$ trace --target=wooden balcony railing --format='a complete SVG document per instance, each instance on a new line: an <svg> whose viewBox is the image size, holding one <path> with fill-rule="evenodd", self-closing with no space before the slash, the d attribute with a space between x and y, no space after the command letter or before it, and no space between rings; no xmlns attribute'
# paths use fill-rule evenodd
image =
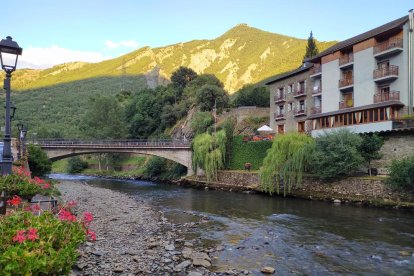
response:
<svg viewBox="0 0 414 276"><path fill-rule="evenodd" d="M343 78L345 79L340 79L339 82L339 88L348 86L353 85L354 81L353 82L353 78Z"/></svg>
<svg viewBox="0 0 414 276"><path fill-rule="evenodd" d="M314 87L312 91L312 94L320 94L322 91L322 86L317 86L319 87Z"/></svg>
<svg viewBox="0 0 414 276"><path fill-rule="evenodd" d="M377 103L391 101L399 101L400 99L400 92L398 91L391 91L387 93L386 92L378 93L374 95L374 103Z"/></svg>
<svg viewBox="0 0 414 276"><path fill-rule="evenodd" d="M310 75L312 75L316 74L321 73L322 69L321 65L314 65L314 67L312 67L310 71Z"/></svg>
<svg viewBox="0 0 414 276"><path fill-rule="evenodd" d="M311 114L317 114L321 113L321 107L312 107L311 110Z"/></svg>
<svg viewBox="0 0 414 276"><path fill-rule="evenodd" d="M377 69L373 71L373 78L376 79L385 77L390 76L398 76L399 74L399 67L394 65L390 65L390 66Z"/></svg>
<svg viewBox="0 0 414 276"><path fill-rule="evenodd" d="M376 54L395 48L403 48L403 39L390 39L392 40L385 41L374 46L374 54Z"/></svg>
<svg viewBox="0 0 414 276"><path fill-rule="evenodd" d="M282 113L274 113L274 119L276 120L280 120L284 119L284 114Z"/></svg>
<svg viewBox="0 0 414 276"><path fill-rule="evenodd" d="M298 109L294 109L294 116L299 116L306 115L306 111L305 108L300 108Z"/></svg>
<svg viewBox="0 0 414 276"><path fill-rule="evenodd" d="M346 100L339 102L339 109L343 109L353 107L353 101L352 99L350 100Z"/></svg>
<svg viewBox="0 0 414 276"><path fill-rule="evenodd" d="M353 62L354 60L353 54L348 54L350 55L344 55L339 58L339 66Z"/></svg>
<svg viewBox="0 0 414 276"><path fill-rule="evenodd" d="M281 102L286 100L286 96L283 92L283 94L277 95L274 96L274 100L277 104L277 102Z"/></svg>
<svg viewBox="0 0 414 276"><path fill-rule="evenodd" d="M294 97L298 97L306 95L306 92L304 88L303 87L301 88L297 91L296 90L293 94Z"/></svg>

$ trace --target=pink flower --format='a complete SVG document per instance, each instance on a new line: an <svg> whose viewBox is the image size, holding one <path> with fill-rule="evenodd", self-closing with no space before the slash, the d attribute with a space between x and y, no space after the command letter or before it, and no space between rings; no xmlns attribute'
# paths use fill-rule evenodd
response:
<svg viewBox="0 0 414 276"><path fill-rule="evenodd" d="M75 215L74 215L70 212L63 209L61 209L59 213L59 219L62 221L69 221L76 222L77 220Z"/></svg>
<svg viewBox="0 0 414 276"><path fill-rule="evenodd" d="M93 217L92 213L88 212L84 212L84 220L86 224L89 224L92 220L93 222Z"/></svg>
<svg viewBox="0 0 414 276"><path fill-rule="evenodd" d="M14 195L12 199L8 200L7 201L8 204L11 205L16 206L20 204L21 204L22 200L19 196L15 195Z"/></svg>
<svg viewBox="0 0 414 276"><path fill-rule="evenodd" d="M42 179L36 176L33 178L33 179L35 183L39 185L44 183L46 182Z"/></svg>
<svg viewBox="0 0 414 276"><path fill-rule="evenodd" d="M17 230L17 232L16 236L14 236L12 240L15 241L19 242L17 243L22 243L26 240L25 231L26 230Z"/></svg>
<svg viewBox="0 0 414 276"><path fill-rule="evenodd" d="M27 232L27 239L31 240L32 241L33 241L39 238L37 232L38 230L35 228L29 228L29 230Z"/></svg>
<svg viewBox="0 0 414 276"><path fill-rule="evenodd" d="M50 188L50 184L49 183L45 183L42 187L42 189L46 189Z"/></svg>
<svg viewBox="0 0 414 276"><path fill-rule="evenodd" d="M39 204L33 204L35 205L31 205L30 209L32 210L30 211L40 211L40 209L41 209Z"/></svg>
<svg viewBox="0 0 414 276"><path fill-rule="evenodd" d="M90 240L95 241L96 241L96 233L92 231L88 230L87 231L87 235L89 236Z"/></svg>

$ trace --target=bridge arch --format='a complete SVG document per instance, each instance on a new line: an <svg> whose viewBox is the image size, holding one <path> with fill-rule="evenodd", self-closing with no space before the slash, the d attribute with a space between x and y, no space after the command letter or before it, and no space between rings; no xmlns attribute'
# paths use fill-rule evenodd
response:
<svg viewBox="0 0 414 276"><path fill-rule="evenodd" d="M51 161L55 161L66 158L78 155L101 153L121 153L138 154L156 156L171 160L187 167L187 175L193 175L192 160L192 152L188 141L174 141L170 140L154 141L133 140L111 141L94 141L66 140L62 139L56 140L49 140L36 141L37 143L46 153Z"/></svg>

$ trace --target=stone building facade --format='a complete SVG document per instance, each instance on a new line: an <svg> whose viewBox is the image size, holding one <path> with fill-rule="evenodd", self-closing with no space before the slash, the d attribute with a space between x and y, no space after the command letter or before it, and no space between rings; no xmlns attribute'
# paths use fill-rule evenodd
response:
<svg viewBox="0 0 414 276"><path fill-rule="evenodd" d="M314 102L312 98L312 86L310 78L310 71L313 66L312 64L305 64L301 67L288 73L281 75L265 84L270 88L270 127L274 130L276 134L282 134L286 132L305 132L310 131L309 125L306 121L313 107Z"/></svg>

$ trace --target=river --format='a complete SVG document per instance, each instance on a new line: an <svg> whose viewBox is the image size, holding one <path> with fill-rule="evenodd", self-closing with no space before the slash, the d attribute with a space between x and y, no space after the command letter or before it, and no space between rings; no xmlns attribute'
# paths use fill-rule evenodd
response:
<svg viewBox="0 0 414 276"><path fill-rule="evenodd" d="M186 238L199 237L207 247L221 245L225 248L213 262L215 270L224 271L228 268L246 269L260 276L260 267L269 266L276 268L276 275L294 274L299 275L348 275L352 274L367 275L414 275L414 215L413 211L341 205L336 205L331 203L262 195L187 188L165 184L161 184L145 181L113 180L82 176L51 174L51 178L85 182L91 185L111 189L130 194L137 198L146 200L155 208L163 211L168 219L174 223L182 223L195 221L194 214L208 218L209 222L193 230Z"/></svg>

